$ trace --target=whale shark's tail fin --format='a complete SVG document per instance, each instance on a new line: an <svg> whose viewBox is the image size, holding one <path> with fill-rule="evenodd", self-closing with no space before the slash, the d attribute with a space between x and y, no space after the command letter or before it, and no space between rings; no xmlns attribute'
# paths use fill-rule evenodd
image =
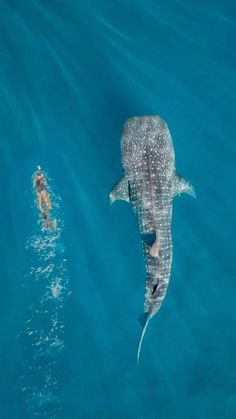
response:
<svg viewBox="0 0 236 419"><path fill-rule="evenodd" d="M142 330L138 346L137 357L137 364L139 364L139 361L142 344L145 333L150 319L152 316L148 311L141 316L139 320L142 326Z"/></svg>

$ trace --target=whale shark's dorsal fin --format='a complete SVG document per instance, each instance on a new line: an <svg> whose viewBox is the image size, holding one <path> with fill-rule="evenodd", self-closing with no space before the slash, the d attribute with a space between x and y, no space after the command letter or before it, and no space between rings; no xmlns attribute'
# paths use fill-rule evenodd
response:
<svg viewBox="0 0 236 419"><path fill-rule="evenodd" d="M195 198L196 198L196 194L193 186L187 181L179 175L176 172L173 178L172 191L172 193L173 197L181 193L186 193L190 195Z"/></svg>
<svg viewBox="0 0 236 419"><path fill-rule="evenodd" d="M124 176L114 185L110 193L109 194L109 198L110 204L111 204L117 200L124 200L128 202L130 202L129 185L128 179Z"/></svg>

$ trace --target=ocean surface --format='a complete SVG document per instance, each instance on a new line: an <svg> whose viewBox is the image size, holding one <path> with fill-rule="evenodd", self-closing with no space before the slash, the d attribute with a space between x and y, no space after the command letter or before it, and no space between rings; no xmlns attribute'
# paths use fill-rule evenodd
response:
<svg viewBox="0 0 236 419"><path fill-rule="evenodd" d="M7 419L206 419L236 419L236 304L235 246L236 76L236 3L232 0L85 0L0 0L0 176L1 182L0 237L0 419ZM140 365L135 364L140 327L138 319L143 312L145 270L137 221L130 206L122 201L109 207L108 192L121 175L120 138L123 124L129 116L158 114L168 123L175 149L177 170L195 186L197 200L185 195L175 198L173 209L173 266L168 292L160 311L150 323L143 344ZM51 193L53 217L57 218L57 229L52 232L44 230L38 216L32 180L37 164L41 165Z"/></svg>

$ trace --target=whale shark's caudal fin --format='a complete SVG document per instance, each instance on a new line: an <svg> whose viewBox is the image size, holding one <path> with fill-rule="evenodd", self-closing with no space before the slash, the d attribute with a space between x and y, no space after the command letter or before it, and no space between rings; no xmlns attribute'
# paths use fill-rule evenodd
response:
<svg viewBox="0 0 236 419"><path fill-rule="evenodd" d="M142 330L138 346L137 357L137 364L139 364L139 361L142 344L145 333L150 319L153 316L149 313L147 312L143 314L139 320L142 326Z"/></svg>
<svg viewBox="0 0 236 419"><path fill-rule="evenodd" d="M109 194L109 198L110 204L111 204L117 200L124 200L128 202L130 202L129 185L128 179L124 176L115 184Z"/></svg>
<svg viewBox="0 0 236 419"><path fill-rule="evenodd" d="M175 174L173 178L173 183L172 187L173 189L172 191L173 197L181 193L186 193L192 196L192 197L196 198L196 194L193 186L187 181L176 173Z"/></svg>

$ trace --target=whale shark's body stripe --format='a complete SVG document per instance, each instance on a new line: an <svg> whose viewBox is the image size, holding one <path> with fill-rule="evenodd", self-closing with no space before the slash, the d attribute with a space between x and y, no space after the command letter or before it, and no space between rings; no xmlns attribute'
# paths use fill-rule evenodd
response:
<svg viewBox="0 0 236 419"><path fill-rule="evenodd" d="M121 141L122 164L124 171L124 176L119 183L115 185L110 194L110 201L113 202L117 199L123 199L130 202L138 218L141 236L151 233L157 234L158 248L158 258L150 255L150 246L142 239L146 270L144 312L148 314L148 319L144 326L138 350L138 359L140 353L142 340L149 320L159 309L166 294L171 270L172 256L171 226L173 197L183 191L195 196L192 186L175 172L175 156L171 137L166 123L158 116L133 117L125 123Z"/></svg>

